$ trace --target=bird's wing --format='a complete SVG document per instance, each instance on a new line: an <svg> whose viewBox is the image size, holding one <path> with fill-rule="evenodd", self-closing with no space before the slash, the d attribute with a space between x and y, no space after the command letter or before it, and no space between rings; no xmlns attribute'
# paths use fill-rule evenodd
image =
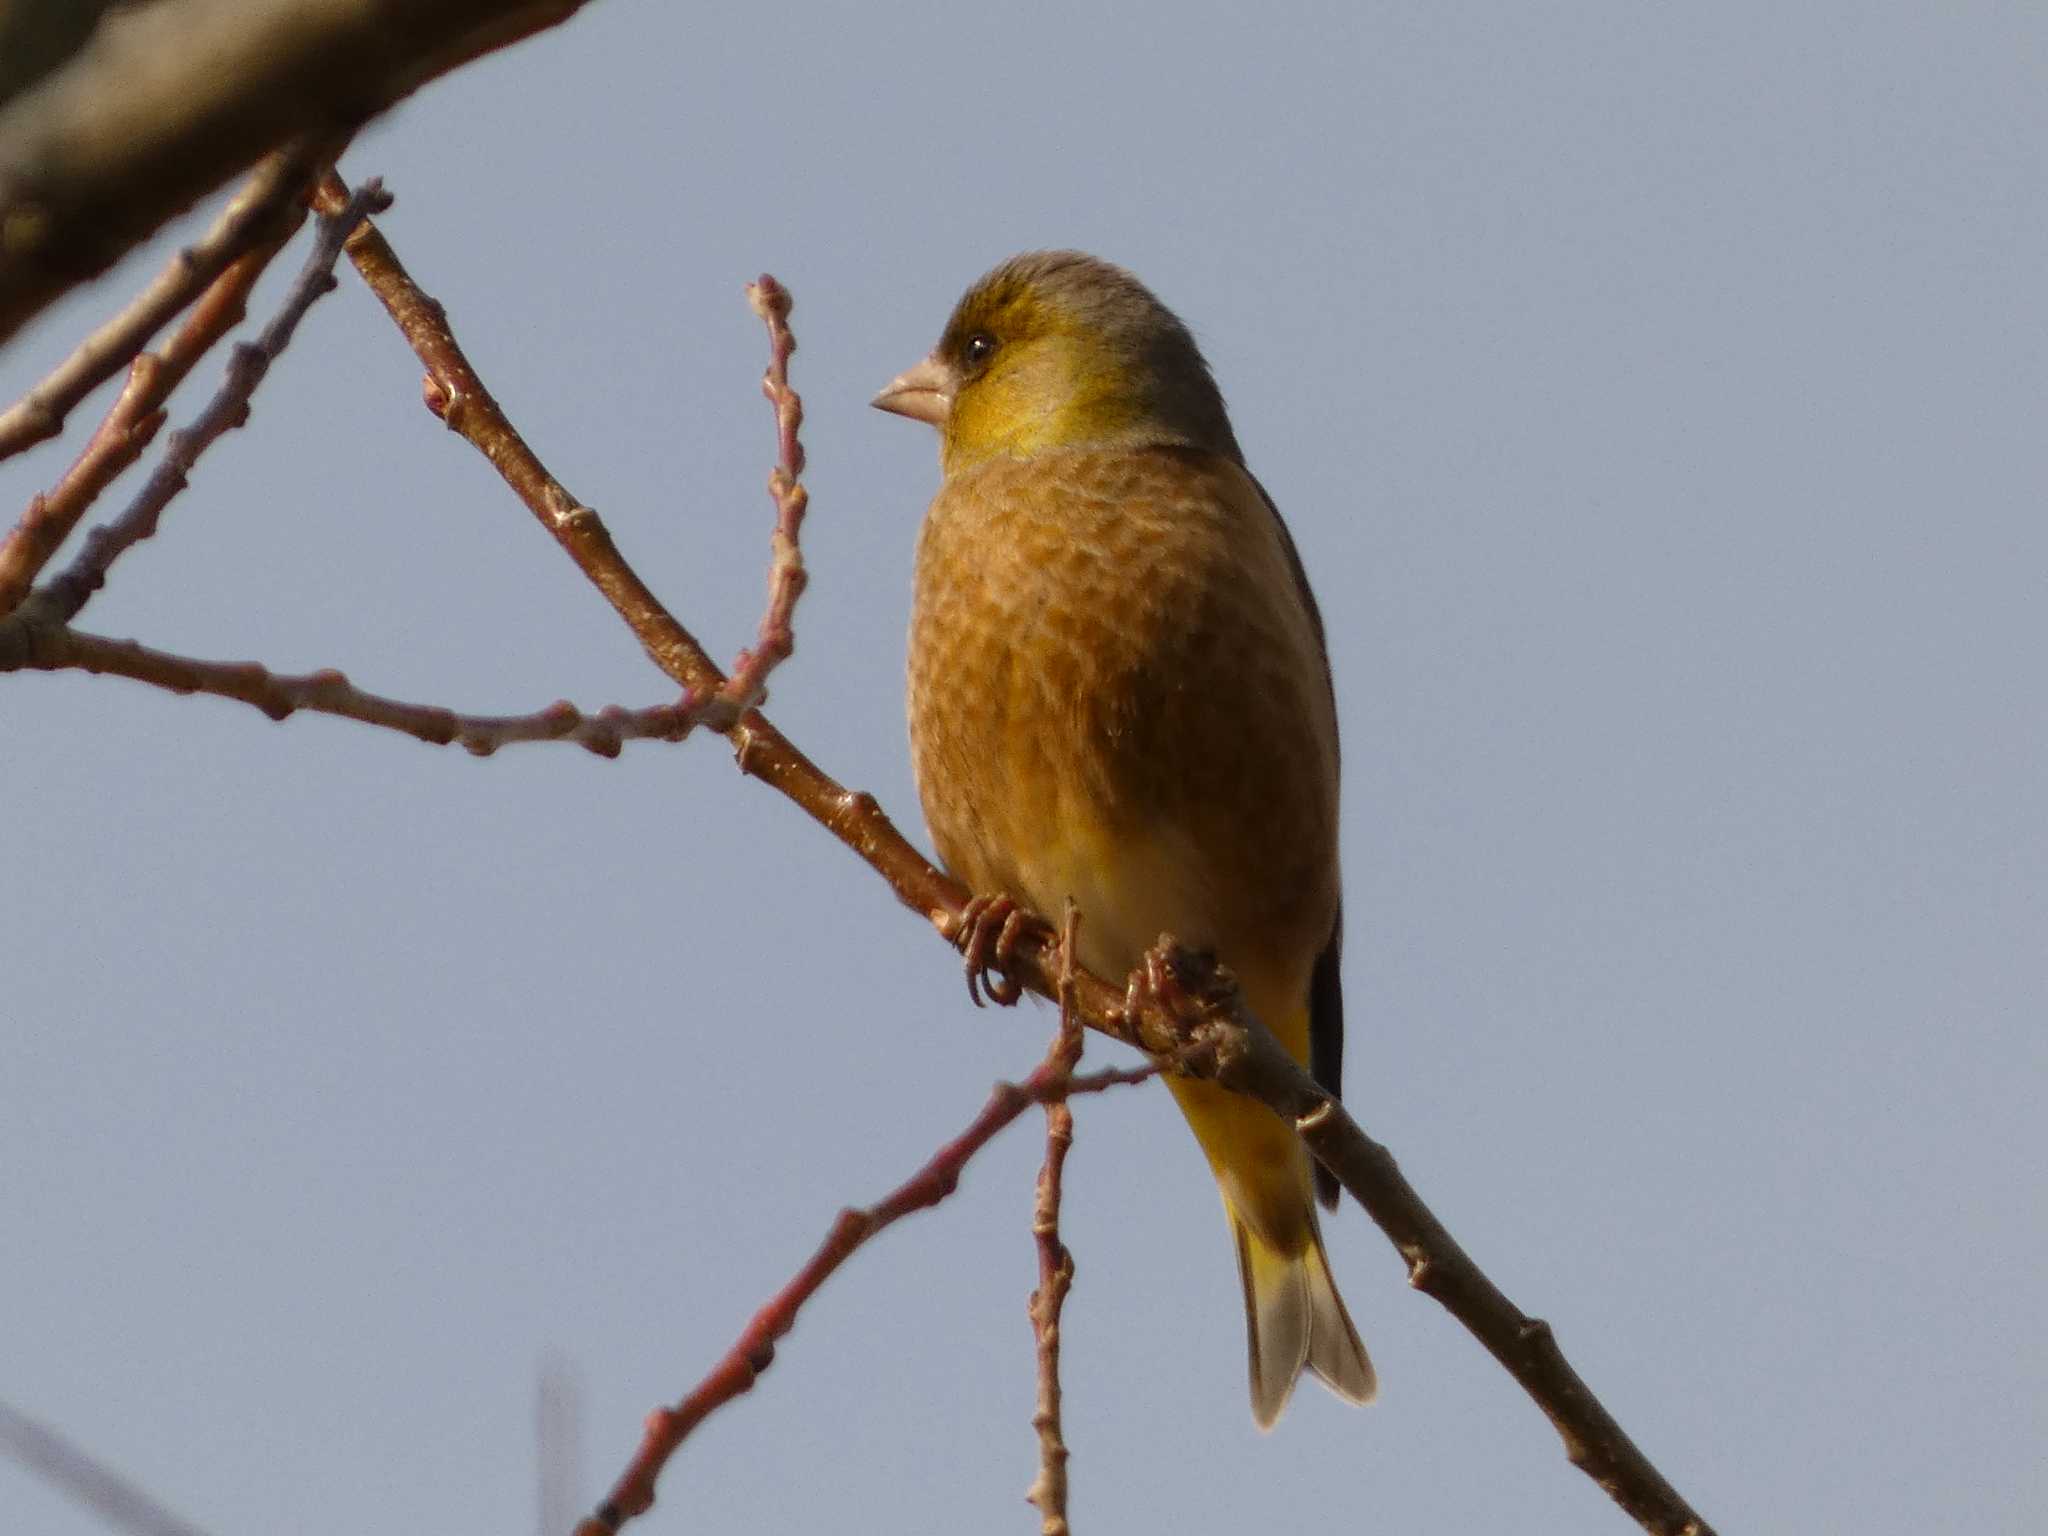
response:
<svg viewBox="0 0 2048 1536"><path fill-rule="evenodd" d="M1344 1023L1341 966L1343 916L1341 898L1328 941L1318 956L1312 976L1310 999L1310 1069L1317 1083L1333 1096L1341 1097ZM1320 651L1326 686L1330 689L1333 721L1335 717L1335 697L1326 636L1320 611L1292 536L1274 501L1261 482L1246 471L1274 519L1302 601L1310 619ZM1314 1169L1317 1195L1325 1207L1335 1210L1341 1193L1335 1177L1318 1163Z"/></svg>

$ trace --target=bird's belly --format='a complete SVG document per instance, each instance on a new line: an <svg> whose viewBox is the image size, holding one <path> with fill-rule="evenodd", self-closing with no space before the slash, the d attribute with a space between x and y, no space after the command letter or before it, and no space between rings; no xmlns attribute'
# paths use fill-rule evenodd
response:
<svg viewBox="0 0 2048 1536"><path fill-rule="evenodd" d="M1018 861L1019 897L1057 921L1071 898L1079 914L1079 958L1086 967L1112 981L1128 972L1165 933L1191 947L1215 949L1226 939L1201 865L1166 832L1110 831L1068 811L1050 839Z"/></svg>
<svg viewBox="0 0 2048 1536"><path fill-rule="evenodd" d="M1215 899L1217 859L1185 827L1169 754L1158 753L1121 725L1134 713L1128 676L1138 667L1110 668L1116 644L1026 622L998 633L949 635L936 649L947 658L942 681L913 715L921 793L936 841L949 868L978 890L1007 892L1058 923L1069 898L1079 908L1082 963L1112 979L1130 970L1165 931L1190 946L1218 946L1230 932L1229 916Z"/></svg>
<svg viewBox="0 0 2048 1536"><path fill-rule="evenodd" d="M1081 455L1064 465L1051 489L1012 484L1030 465L991 470L941 491L921 533L910 648L909 717L920 796L943 862L977 893L1011 893L1057 923L1069 897L1080 910L1082 960L1110 979L1124 974L1165 931L1187 945L1213 948L1246 984L1296 1008L1336 910L1334 727L1312 624L1298 606L1267 504L1201 479L1168 493L1143 477L1173 467L1144 456Z"/></svg>

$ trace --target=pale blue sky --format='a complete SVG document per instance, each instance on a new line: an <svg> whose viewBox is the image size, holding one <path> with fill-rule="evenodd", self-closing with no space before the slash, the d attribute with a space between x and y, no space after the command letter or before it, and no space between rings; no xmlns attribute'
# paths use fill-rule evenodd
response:
<svg viewBox="0 0 2048 1536"><path fill-rule="evenodd" d="M911 538L937 476L929 434L864 402L931 343L960 288L1014 249L1077 244L1132 266L1197 329L1254 466L1290 518L1327 615L1345 733L1350 1101L1484 1266L1536 1314L1668 1474L1725 1531L2037 1532L2048 1495L2048 1353L2037 1313L2048 1278L2048 790L2048 522L2048 14L2026 5L1191 7L717 11L602 0L572 24L433 88L362 138L344 167L396 192L386 227L544 456L718 655L751 637L767 554L765 349L740 285L765 268L795 289L813 498L798 655L776 681L773 716L823 764L916 827L899 698ZM860 865L705 740L602 760L535 746L482 762L385 734L74 676L0 678L0 935L0 1389L216 1532L531 1529L535 1377L552 1349L583 1382L587 1497L619 1469L648 1407L689 1387L845 1204L880 1195L1040 1053L1049 1015L973 1013L947 952ZM1369 1411L1305 1388L1275 1435L1250 1426L1236 1274L1211 1183L1163 1092L1085 1102L1069 1176L1068 1420L1077 1530L1628 1530L1497 1366L1427 1299L1355 1209L1331 1224L1333 1262L1384 1382ZM346 274L232 436L87 613L88 626L199 654L343 668L366 687L476 710L656 702L666 691L623 628L477 458L420 410L416 364ZM1033 1530L1028 1209L1040 1138L1020 1128L974 1165L957 1197L865 1251L815 1302L757 1393L710 1422L671 1471L647 1531ZM14 395L161 256L139 259L0 354L0 395ZM0 1466L10 1526L68 1536L97 1522ZM62 468L54 447L0 469L5 516Z"/></svg>

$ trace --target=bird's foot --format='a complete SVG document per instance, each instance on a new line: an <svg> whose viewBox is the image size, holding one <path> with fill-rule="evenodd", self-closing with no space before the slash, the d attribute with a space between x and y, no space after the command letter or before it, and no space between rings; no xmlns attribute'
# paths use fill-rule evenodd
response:
<svg viewBox="0 0 2048 1536"><path fill-rule="evenodd" d="M1169 934L1164 934L1129 974L1122 1009L1125 1023L1135 1034L1149 1005L1171 1019L1175 1038L1171 1048L1145 1041L1146 1046L1180 1058L1182 1070L1194 1070L1197 1075L1205 1075L1199 1064L1203 1026L1220 1012L1227 1012L1237 1000L1235 977L1207 951L1189 950Z"/></svg>
<svg viewBox="0 0 2048 1536"><path fill-rule="evenodd" d="M1014 1005L1022 997L1023 987L1004 973L1015 958L1017 944L1033 919L1008 894L976 895L967 902L954 933L962 951L969 995L978 1008L988 1000L1005 1007Z"/></svg>
<svg viewBox="0 0 2048 1536"><path fill-rule="evenodd" d="M1177 973L1176 958L1184 952L1170 934L1162 934L1160 942L1147 951L1140 962L1128 975L1123 1010L1125 1021L1134 1026L1149 1003L1178 1019L1189 1012L1189 997Z"/></svg>

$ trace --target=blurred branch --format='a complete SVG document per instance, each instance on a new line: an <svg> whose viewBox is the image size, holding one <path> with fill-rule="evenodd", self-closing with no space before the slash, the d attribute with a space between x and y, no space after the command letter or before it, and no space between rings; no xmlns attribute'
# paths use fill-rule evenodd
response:
<svg viewBox="0 0 2048 1536"><path fill-rule="evenodd" d="M0 105L76 53L91 34L101 14L118 0L0 0Z"/></svg>
<svg viewBox="0 0 2048 1536"><path fill-rule="evenodd" d="M111 523L93 529L76 559L58 576L35 590L8 619L0 620L0 634L10 622L42 627L68 624L105 581L110 565L128 548L154 534L163 508L185 485L199 457L222 435L248 421L251 398L276 358L282 354L310 306L337 285L332 271L348 231L369 214L391 203L378 181L368 182L338 213L322 216L313 247L279 311L254 342L238 343L231 351L224 382L193 424L171 434L164 458L126 510Z"/></svg>
<svg viewBox="0 0 2048 1536"><path fill-rule="evenodd" d="M538 1470L538 1536L559 1536L570 1528L582 1499L582 1394L579 1374L566 1357L551 1349L543 1358L536 1391L536 1459Z"/></svg>
<svg viewBox="0 0 2048 1536"><path fill-rule="evenodd" d="M1036 1185L1032 1229L1038 1258L1039 1280L1027 1306L1034 1336L1037 1367L1037 1394L1032 1422L1039 1441L1040 1469L1025 1497L1041 1512L1041 1536L1070 1536L1067 1508L1069 1451L1063 1437L1060 1386L1061 1318L1075 1275L1074 1261L1059 1232L1064 1163L1073 1141L1074 1120L1070 1105L1062 1099L1045 1104L1046 1150ZM1061 937L1060 1014L1058 1034L1047 1061L1070 1076L1084 1054L1085 1030L1074 1010L1073 980L1080 914L1069 897Z"/></svg>
<svg viewBox="0 0 2048 1536"><path fill-rule="evenodd" d="M97 1513L108 1525L131 1536L206 1536L199 1528L191 1525L160 1504L156 1499L45 1426L0 1403L0 1447L26 1468Z"/></svg>
<svg viewBox="0 0 2048 1536"><path fill-rule="evenodd" d="M17 525L0 544L0 617L12 612L39 573L104 489L140 457L165 420L164 403L201 357L246 316L246 297L264 270L305 219L303 204L290 200L278 225L218 274L200 296L184 324L160 352L134 355L127 382L78 459L50 491L33 499ZM7 415L36 411L49 380ZM61 422L61 412L46 418L53 433ZM82 348L67 368L86 353Z"/></svg>
<svg viewBox="0 0 2048 1536"><path fill-rule="evenodd" d="M282 245L305 217L300 195L331 157L333 146L305 146L277 152L261 164L198 243L181 248L157 277L132 302L91 336L15 405L0 414L0 461L60 432L68 414L86 395L130 361L161 327L182 310L244 254ZM162 387L166 395L176 382L175 377ZM226 324L239 322L239 311ZM184 362L188 370L196 354Z"/></svg>
<svg viewBox="0 0 2048 1536"><path fill-rule="evenodd" d="M66 289L97 274L168 219L266 152L296 136L348 132L443 72L570 18L586 0L144 0L110 10L86 44L0 109L0 342Z"/></svg>
<svg viewBox="0 0 2048 1536"><path fill-rule="evenodd" d="M298 676L273 674L257 663L212 661L186 657L34 620L32 613L18 622L0 622L0 673L18 670L75 670L123 677L181 694L204 694L246 703L278 722L301 710L340 717L399 732L433 745L459 745L475 756L489 756L503 746L524 742L569 741L601 757L617 757L628 740L682 740L696 722L696 711L682 702L630 710L611 705L590 715L564 700L527 715L469 716L437 706L395 700L359 690L340 672L329 668Z"/></svg>
<svg viewBox="0 0 2048 1536"><path fill-rule="evenodd" d="M1501 1362L1557 1427L1570 1459L1656 1536L1711 1536L1710 1530L1639 1450L1564 1359L1547 1325L1522 1313L1478 1269L1406 1181L1388 1151L1374 1142L1247 1011L1228 972L1165 941L1121 991L1085 971L1062 967L1058 938L1042 920L1023 926L998 956L1009 979L1068 1006L1085 1024L1266 1104L1296 1124L1309 1148L1371 1215L1408 1264L1412 1284L1438 1300ZM726 680L699 644L663 607L620 554L600 518L552 478L496 405L455 341L441 307L415 285L381 237L367 224L347 245L351 260L407 336L426 369L428 405L485 456L632 629L654 662L692 694L714 693ZM957 945L973 939L969 893L924 858L867 794L850 790L819 769L755 708L729 728L740 770L778 789L877 871L902 901ZM332 201L343 190L331 177L321 196Z"/></svg>
<svg viewBox="0 0 2048 1536"><path fill-rule="evenodd" d="M1158 1066L1110 1070L1077 1078L1070 1075L1062 1061L1063 1039L1023 1083L998 1083L978 1116L956 1137L942 1146L918 1172L872 1207L842 1210L812 1258L756 1314L727 1353L682 1401L649 1414L638 1451L601 1506L577 1528L577 1536L607 1536L654 1506L656 1482L670 1457L709 1414L749 1390L774 1360L777 1342L791 1330L803 1305L856 1250L902 1217L938 1204L954 1191L966 1162L1030 1106L1144 1081L1160 1072Z"/></svg>

